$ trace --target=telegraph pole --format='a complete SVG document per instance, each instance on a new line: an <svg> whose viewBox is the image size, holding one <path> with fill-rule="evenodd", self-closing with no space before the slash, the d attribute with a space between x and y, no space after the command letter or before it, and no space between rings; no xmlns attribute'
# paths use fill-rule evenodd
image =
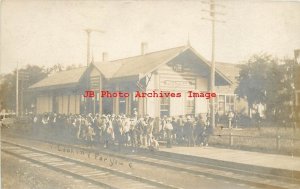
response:
<svg viewBox="0 0 300 189"><path fill-rule="evenodd" d="M295 49L294 52L294 61L292 74L293 82L292 86L293 90L292 97L292 112L294 116L294 122L295 122L293 126L294 130L293 134L294 132L295 134L296 127L299 127L300 114L299 113L299 102L296 101L297 97L297 92L299 84L299 76L297 76L300 69L299 70L300 58L300 49Z"/></svg>
<svg viewBox="0 0 300 189"><path fill-rule="evenodd" d="M210 92L214 92L215 86L215 23L218 22L223 22L225 21L216 20L216 14L219 14L224 15L224 13L218 12L216 12L215 8L216 6L225 7L222 5L217 4L216 5L215 0L211 0L208 2L202 2L208 4L209 4L210 8L209 10L203 10L201 11L208 12L210 16L209 18L201 18L203 19L211 21L212 27L212 33L211 60L210 86ZM211 98L210 101L210 122L212 127L215 127L215 108L214 106L215 102L214 98Z"/></svg>
<svg viewBox="0 0 300 189"><path fill-rule="evenodd" d="M26 88L26 83L29 79L29 77L28 73L24 70L20 70L19 72L18 70L18 78L20 82L20 105L19 103L20 107L20 111L22 117L24 114L24 91Z"/></svg>
<svg viewBox="0 0 300 189"><path fill-rule="evenodd" d="M85 30L87 34L87 67L89 65L90 61L90 37L91 31L92 30L88 29L86 30Z"/></svg>
<svg viewBox="0 0 300 189"><path fill-rule="evenodd" d="M19 93L18 89L19 89L18 85L19 77L18 64L17 62L16 77L16 115L18 118L19 112L19 106L18 108L19 104L19 101L18 96L19 98Z"/></svg>
<svg viewBox="0 0 300 189"><path fill-rule="evenodd" d="M85 29L85 30L87 34L87 67L90 63L90 42L91 32L96 32L103 33L105 32L101 30L91 29Z"/></svg>

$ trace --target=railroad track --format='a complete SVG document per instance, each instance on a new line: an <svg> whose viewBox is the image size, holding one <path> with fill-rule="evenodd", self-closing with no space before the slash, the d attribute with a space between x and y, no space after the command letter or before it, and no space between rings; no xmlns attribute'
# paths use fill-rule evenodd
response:
<svg viewBox="0 0 300 189"><path fill-rule="evenodd" d="M147 164L159 168L163 168L177 171L181 173L195 175L204 176L212 178L227 180L239 183L241 183L257 187L268 188L293 188L298 189L300 185L299 179L292 179L288 177L276 176L269 174L265 174L257 173L253 171L248 171L213 165L193 160L185 159L181 159L175 156L169 157L167 155L159 153L150 153L128 154L124 155L110 151L105 150L101 150L100 153L104 155L108 155L112 157L124 159L133 162L137 162L143 164ZM84 150L87 149L81 146L59 143L51 141L41 140L39 138L39 141L52 144L53 145L63 145L76 149ZM28 138L30 140L34 139ZM96 151L99 153L99 150ZM89 151L92 149L88 149Z"/></svg>
<svg viewBox="0 0 300 189"><path fill-rule="evenodd" d="M108 169L100 166L87 163L82 161L51 153L40 150L35 148L14 143L2 140L2 144L1 151L19 158L45 167L74 177L94 184L106 188L116 189L123 188L131 188L135 189L146 188L158 188L175 189L179 189L178 187L167 185L163 183L152 180L150 180L133 175L129 172L123 172L115 170Z"/></svg>

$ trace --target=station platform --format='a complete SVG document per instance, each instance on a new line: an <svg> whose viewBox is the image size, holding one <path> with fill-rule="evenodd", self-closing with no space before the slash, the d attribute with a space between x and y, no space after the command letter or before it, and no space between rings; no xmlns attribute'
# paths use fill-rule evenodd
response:
<svg viewBox="0 0 300 189"><path fill-rule="evenodd" d="M290 156L287 155L271 154L259 152L244 151L240 150L219 148L213 147L177 147L175 146L171 148L162 147L159 151L165 155L170 156L176 156L183 159L192 159L196 162L205 163L210 163L219 166L229 167L235 169L242 169L246 171L261 172L274 175L291 177L295 178L300 179L300 157Z"/></svg>

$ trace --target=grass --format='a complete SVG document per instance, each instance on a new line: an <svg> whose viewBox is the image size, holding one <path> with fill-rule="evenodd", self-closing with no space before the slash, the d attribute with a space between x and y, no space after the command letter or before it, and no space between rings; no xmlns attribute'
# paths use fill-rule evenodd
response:
<svg viewBox="0 0 300 189"><path fill-rule="evenodd" d="M214 145L219 146L226 147L230 147L236 149L265 152L268 153L277 153L289 155L293 155L300 156L300 128L295 129L288 127L271 126L259 127L245 128L231 129L219 127L215 128L214 132L214 136L211 137L209 142ZM233 136L230 140L230 133Z"/></svg>

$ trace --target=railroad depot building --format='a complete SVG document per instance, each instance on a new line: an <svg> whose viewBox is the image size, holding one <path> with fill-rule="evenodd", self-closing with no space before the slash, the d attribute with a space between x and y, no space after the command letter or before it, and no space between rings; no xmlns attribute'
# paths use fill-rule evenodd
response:
<svg viewBox="0 0 300 189"><path fill-rule="evenodd" d="M209 100L205 98L197 98L188 97L188 91L199 92L209 92L210 63L205 59L189 45L149 53L145 53L142 44L142 55L111 61L106 60L107 55L103 56L103 61L99 62L92 61L88 66L60 72L53 74L29 87L29 92L36 97L35 108L36 113L53 112L64 114L96 113L105 114L132 114L132 110L136 108L139 115L149 114L151 116L156 117L164 115L174 116L190 114L197 115L200 113L205 115L209 110ZM239 102L234 94L234 90L236 86L236 82L235 78L238 74L239 70L237 65L218 63L216 65L215 92L217 96L215 100L215 108L220 114L224 114L230 110L237 111L245 109L245 103ZM137 91L142 92L168 92L181 93L181 97L147 98L149 97L141 98L135 97ZM107 91L111 92L118 91L130 93L129 97L115 97L113 98L101 97L101 91ZM95 97L91 98L84 97L85 91L95 91Z"/></svg>

